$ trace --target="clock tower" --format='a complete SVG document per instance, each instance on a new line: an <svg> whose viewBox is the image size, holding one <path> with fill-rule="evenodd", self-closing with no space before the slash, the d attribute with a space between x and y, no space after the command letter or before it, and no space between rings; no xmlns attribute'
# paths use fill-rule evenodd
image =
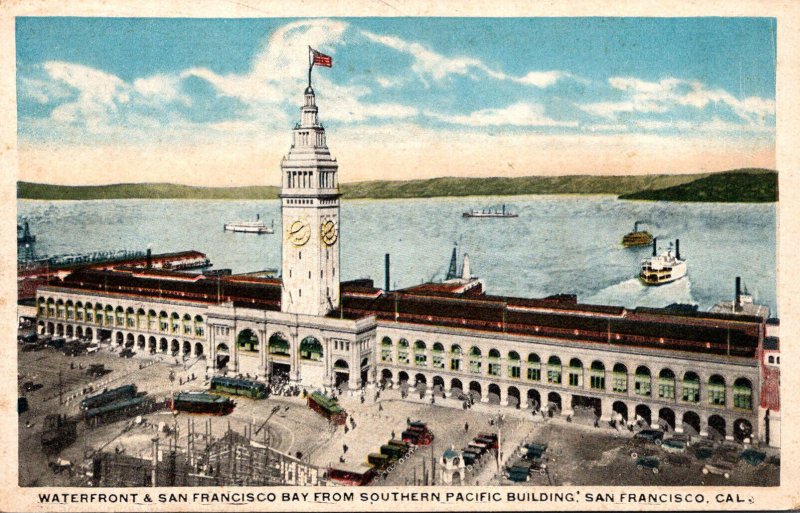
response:
<svg viewBox="0 0 800 513"><path fill-rule="evenodd" d="M292 147L281 162L282 180L281 197L282 219L282 287L281 310L288 313L323 316L339 306L339 203L338 164L327 148L324 126L318 122L318 112L313 88L309 85L305 90L300 122L294 126Z"/></svg>

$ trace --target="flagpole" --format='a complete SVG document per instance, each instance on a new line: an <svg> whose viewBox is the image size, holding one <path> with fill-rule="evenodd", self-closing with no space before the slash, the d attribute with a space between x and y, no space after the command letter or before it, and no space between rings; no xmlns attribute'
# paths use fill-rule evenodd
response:
<svg viewBox="0 0 800 513"><path fill-rule="evenodd" d="M308 48L309 50L309 61L308 82L308 87L311 87L311 73L314 63L313 55L313 51L309 44Z"/></svg>

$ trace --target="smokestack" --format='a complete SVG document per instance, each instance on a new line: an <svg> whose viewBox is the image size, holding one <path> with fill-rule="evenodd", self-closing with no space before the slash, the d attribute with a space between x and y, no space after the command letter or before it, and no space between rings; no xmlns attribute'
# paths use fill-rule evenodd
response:
<svg viewBox="0 0 800 513"><path fill-rule="evenodd" d="M680 260L680 252L679 239L676 239L676 259L679 260Z"/></svg>
<svg viewBox="0 0 800 513"><path fill-rule="evenodd" d="M390 290L390 254L386 252L385 257L385 290L388 291Z"/></svg>
<svg viewBox="0 0 800 513"><path fill-rule="evenodd" d="M653 245L652 256L657 256L657 238L656 236L653 240Z"/></svg>
<svg viewBox="0 0 800 513"><path fill-rule="evenodd" d="M152 268L152 255L151 248L147 247L146 260L146 266L148 269Z"/></svg>
<svg viewBox="0 0 800 513"><path fill-rule="evenodd" d="M735 308L738 309L741 305L740 297L741 293L741 279L738 275L735 279Z"/></svg>

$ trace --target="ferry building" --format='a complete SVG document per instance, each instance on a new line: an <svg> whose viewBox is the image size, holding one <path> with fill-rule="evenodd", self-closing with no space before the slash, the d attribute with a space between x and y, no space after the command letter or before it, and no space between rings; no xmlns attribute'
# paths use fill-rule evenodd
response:
<svg viewBox="0 0 800 513"><path fill-rule="evenodd" d="M290 149L281 162L282 254L281 279L187 274L143 265L121 265L112 269L84 268L37 290L36 315L40 333L89 338L135 349L139 355L151 353L205 359L208 374L225 373L263 380L280 373L304 387L342 387L353 392L380 382L396 387L405 382L439 398L472 394L477 400L511 408L548 407L567 415L576 407L592 407L602 420L639 418L655 426L668 424L674 431L744 440L751 437L774 446L780 444L780 355L777 323L738 295L729 309L714 313L680 309L634 308L581 304L572 294L533 299L489 295L467 268L460 278L393 291L376 287L371 280L340 282L340 202L338 164L328 149L313 90L308 85Z"/></svg>

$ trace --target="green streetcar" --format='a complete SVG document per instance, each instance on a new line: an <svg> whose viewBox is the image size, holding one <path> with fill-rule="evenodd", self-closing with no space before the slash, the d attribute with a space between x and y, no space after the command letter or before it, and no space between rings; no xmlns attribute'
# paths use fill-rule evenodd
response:
<svg viewBox="0 0 800 513"><path fill-rule="evenodd" d="M243 379L223 377L213 377L210 383L210 392L227 394L247 397L253 399L263 399L267 397L267 386L263 383Z"/></svg>

